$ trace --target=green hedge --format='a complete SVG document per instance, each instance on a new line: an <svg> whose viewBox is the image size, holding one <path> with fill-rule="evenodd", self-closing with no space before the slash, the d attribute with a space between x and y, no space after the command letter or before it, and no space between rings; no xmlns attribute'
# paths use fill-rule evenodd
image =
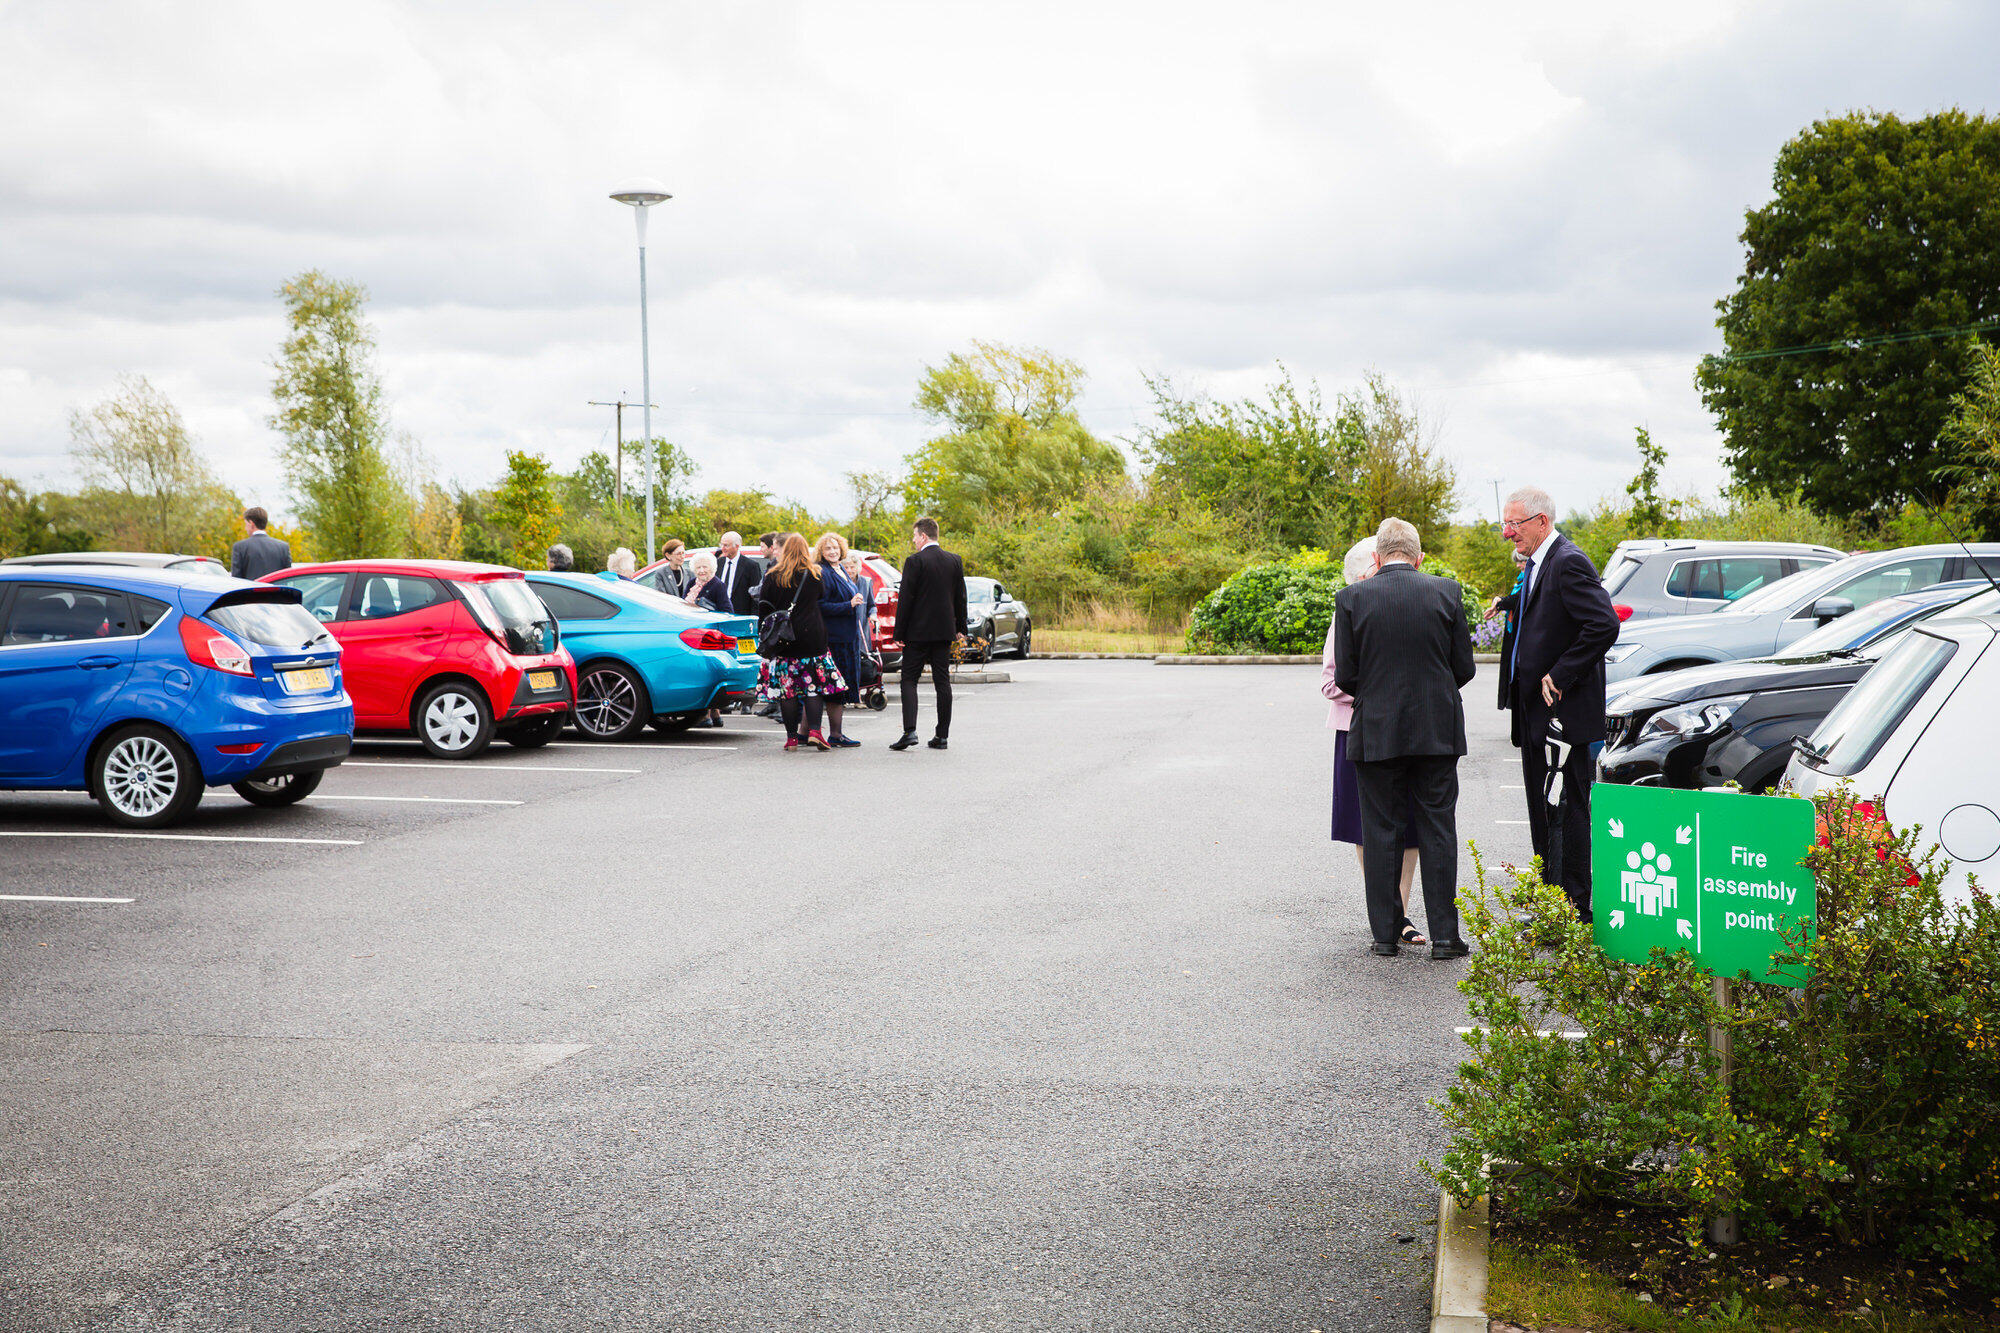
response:
<svg viewBox="0 0 2000 1333"><path fill-rule="evenodd" d="M1563 895L1529 869L1494 887L1479 867L1478 888L1464 903L1476 947L1461 989L1469 996L1471 1053L1440 1111L1454 1138L1434 1177L1463 1201L1486 1190L1481 1171L1490 1160L1517 1164L1491 1181L1493 1194L1528 1219L1568 1204L1643 1202L1682 1208L1693 1240L1711 1213L1732 1207L1755 1233L1785 1218L1810 1217L1845 1239L1896 1246L1910 1261L1949 1265L1959 1282L2000 1293L2000 991L2000 908L1982 891L1966 906L1948 906L1938 889L1946 866L1934 854L1921 855L1911 832L1890 832L1874 806L1841 789L1819 798L1821 844L1804 859L1816 876L1819 918L1813 929L1795 928L1785 960L1806 968L1811 982L1800 991L1736 977L1726 1009L1686 954L1655 949L1645 965L1609 959ZM1711 1023L1733 1031L1735 1080L1723 1086L1708 1036ZM1583 1027L1584 1040L1550 1039L1544 1031Z"/></svg>
<svg viewBox="0 0 2000 1333"><path fill-rule="evenodd" d="M1312 654L1321 653L1333 615L1335 595L1346 583L1342 570L1324 550L1307 549L1283 561L1251 566L1238 572L1197 604L1190 619L1187 641L1190 652L1222 652ZM1476 626L1483 611L1476 592L1460 582L1469 626ZM1457 580L1457 575L1443 562L1427 557L1422 568L1426 574Z"/></svg>

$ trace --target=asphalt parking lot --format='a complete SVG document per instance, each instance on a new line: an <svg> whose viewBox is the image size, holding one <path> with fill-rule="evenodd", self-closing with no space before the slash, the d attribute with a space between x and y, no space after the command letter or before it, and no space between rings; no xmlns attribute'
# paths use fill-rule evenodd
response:
<svg viewBox="0 0 2000 1333"><path fill-rule="evenodd" d="M1409 1329L1425 1325L1432 1188L1415 1163L1440 1147L1431 1110L1456 1061L1459 965L1369 958L1355 861L1325 839L1330 741L1313 669L1039 661L1011 666L1014 683L962 689L951 751L889 753L896 713L856 715L860 751L785 755L775 725L731 717L728 728L610 746L576 741L439 763L412 744L368 741L300 807L266 812L213 790L188 824L162 836L115 836L84 797L0 794L0 1127L0 1328L966 1328ZM1466 692L1473 747L1459 826L1496 860L1526 854L1517 771L1486 668Z"/></svg>

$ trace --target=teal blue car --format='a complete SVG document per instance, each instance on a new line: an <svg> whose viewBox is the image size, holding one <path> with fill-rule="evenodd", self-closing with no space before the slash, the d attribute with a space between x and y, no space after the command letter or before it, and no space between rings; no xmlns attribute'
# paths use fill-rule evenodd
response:
<svg viewBox="0 0 2000 1333"><path fill-rule="evenodd" d="M682 732L704 718L709 709L751 699L755 692L759 662L755 649L756 619L701 610L644 585L575 573L529 572L527 582L559 622L561 642L577 662L577 686L572 722L586 738L603 741L630 740L649 724L662 733Z"/></svg>

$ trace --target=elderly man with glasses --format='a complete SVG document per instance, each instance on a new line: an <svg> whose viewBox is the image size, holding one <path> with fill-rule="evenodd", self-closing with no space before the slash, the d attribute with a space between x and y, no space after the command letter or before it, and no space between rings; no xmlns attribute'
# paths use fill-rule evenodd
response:
<svg viewBox="0 0 2000 1333"><path fill-rule="evenodd" d="M1619 621L1591 559L1554 527L1552 499L1540 488L1522 486L1506 498L1501 529L1526 561L1513 640L1501 663L1503 706L1512 709L1513 741L1521 750L1532 843L1551 882L1560 883L1585 922L1591 921L1589 794L1594 775L1591 745L1604 739L1605 686L1603 657L1619 635Z"/></svg>

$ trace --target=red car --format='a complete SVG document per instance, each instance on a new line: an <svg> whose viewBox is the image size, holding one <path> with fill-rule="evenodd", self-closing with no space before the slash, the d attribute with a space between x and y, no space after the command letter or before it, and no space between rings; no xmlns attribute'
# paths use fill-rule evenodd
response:
<svg viewBox="0 0 2000 1333"><path fill-rule="evenodd" d="M298 588L305 608L341 643L346 688L353 702L357 732L412 732L432 755L455 760L483 752L496 735L522 748L547 744L562 730L576 693L574 658L559 643L557 622L516 569L484 564L436 560L355 560L295 566L264 577L264 581Z"/></svg>

